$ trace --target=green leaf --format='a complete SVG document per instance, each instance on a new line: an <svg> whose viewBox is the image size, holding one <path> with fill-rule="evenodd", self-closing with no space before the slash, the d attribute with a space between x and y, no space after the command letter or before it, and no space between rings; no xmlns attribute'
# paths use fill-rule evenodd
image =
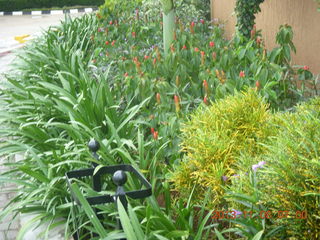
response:
<svg viewBox="0 0 320 240"><path fill-rule="evenodd" d="M264 232L264 230L262 230L256 234L252 239L253 240L260 240Z"/></svg>
<svg viewBox="0 0 320 240"><path fill-rule="evenodd" d="M127 215L126 211L123 206L119 198L118 197L117 202L118 210L121 223L122 226L128 240L139 240L136 235L134 229L134 227L139 227L137 226L132 226L131 222L128 215ZM144 238L140 239L143 240Z"/></svg>
<svg viewBox="0 0 320 240"><path fill-rule="evenodd" d="M95 213L91 207L88 202L83 195L80 190L76 183L72 183L70 187L71 187L71 190L77 198L81 204L81 208L83 208L86 214L92 223L95 229L100 236L101 237L106 237L107 235L107 233L103 226L101 224Z"/></svg>

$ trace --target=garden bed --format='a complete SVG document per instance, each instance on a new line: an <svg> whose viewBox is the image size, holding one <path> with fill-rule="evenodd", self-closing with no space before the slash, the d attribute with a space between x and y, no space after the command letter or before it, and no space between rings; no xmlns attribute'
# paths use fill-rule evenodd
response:
<svg viewBox="0 0 320 240"><path fill-rule="evenodd" d="M162 35L163 25L160 11L154 2L139 3L131 2L111 3L106 3L96 15L85 16L73 20L69 18L59 26L51 28L40 38L26 46L15 63L21 74L7 76L8 81L1 93L1 122L8 127L1 134L13 140L1 145L1 156L25 152L23 160L9 165L14 169L2 175L1 182L14 181L18 183L20 193L0 215L0 219L10 212L30 212L36 214L36 218L49 223L57 219L68 219L62 223L70 227L66 235L71 236L76 230L74 225L80 223L84 232L94 232L90 239L125 235L129 239L231 239L272 239L287 238L306 239L311 236L315 239L319 236L319 210L315 207L319 202L319 166L318 162L319 146L317 127L320 121L318 97L309 103L299 104L304 99L302 90L297 87L296 79L303 81L314 78L309 69L295 67L290 65L293 33L289 26L280 27L277 39L278 46L270 51L265 49L261 32L254 28L249 39L237 34L230 42L223 38L223 30L219 24L200 17L203 12L183 4L178 5L174 39L167 54L163 50ZM96 207L104 213L103 221L91 215L92 209L87 205L74 217L71 196L66 184L65 175L68 171L90 167L93 163L98 165L97 171L104 165L130 164L141 171L152 185L153 195L145 200L131 200L127 213L120 206L119 213L124 231L115 230L117 214L113 204ZM313 214L301 219L291 215L281 219L268 216L284 209L292 212L307 211ZM92 137L100 142L99 158L93 158L86 145ZM91 189L89 181L78 182L80 195L95 196L100 195ZM131 178L126 189L139 189L140 185ZM111 178L107 176L102 187L106 190L113 186Z"/></svg>

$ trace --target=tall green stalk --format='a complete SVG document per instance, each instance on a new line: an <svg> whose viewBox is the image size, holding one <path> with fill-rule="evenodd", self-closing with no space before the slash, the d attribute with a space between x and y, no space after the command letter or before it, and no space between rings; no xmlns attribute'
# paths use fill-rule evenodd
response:
<svg viewBox="0 0 320 240"><path fill-rule="evenodd" d="M170 47L170 46L174 39L175 21L175 14L173 0L161 0L161 1L163 8L163 34L164 52L166 56L168 52Z"/></svg>

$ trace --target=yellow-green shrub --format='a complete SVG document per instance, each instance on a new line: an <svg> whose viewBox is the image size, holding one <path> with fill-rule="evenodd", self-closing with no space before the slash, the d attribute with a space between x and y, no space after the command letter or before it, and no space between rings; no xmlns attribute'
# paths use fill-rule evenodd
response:
<svg viewBox="0 0 320 240"><path fill-rule="evenodd" d="M229 185L230 192L253 196L254 193L260 196L260 200L256 205L261 204L275 215L274 219L277 225L284 225L287 236L281 236L286 239L295 240L320 239L320 98L318 97L297 106L295 113L277 113L273 114L272 121L278 134L268 141L266 148L267 149L263 154L254 156L247 155L238 159L238 164L244 166L243 161L257 163L263 160L266 164L263 167L257 170L258 189L255 189L250 182L250 178L245 174L250 168L245 169L239 172L239 177L232 180L232 184ZM280 219L276 219L278 211L289 211L289 218ZM296 219L300 216L298 211L307 211L307 219ZM236 203L231 201L228 204L236 208L240 206ZM240 208L241 211L245 210Z"/></svg>
<svg viewBox="0 0 320 240"><path fill-rule="evenodd" d="M277 115L281 122L281 129L270 147L270 151L263 159L267 162L265 170L262 170L261 179L261 187L265 204L271 209L280 210L288 210L291 214L291 218L279 222L287 224L286 230L290 239L320 239L320 98L316 98L308 102L297 106L297 113ZM307 211L307 219L296 219L295 215L296 211Z"/></svg>
<svg viewBox="0 0 320 240"><path fill-rule="evenodd" d="M212 189L212 198L211 207L220 205L224 191L222 186L230 181L224 181L223 177L231 178L239 172L241 168L245 168L255 163L248 162L240 166L236 163L239 157L244 154L252 159L265 151L264 147L259 143L267 143L268 137L275 134L275 130L270 121L272 115L268 109L268 105L259 97L255 91L249 90L248 92L235 94L235 96L229 96L215 103L209 107L203 107L197 110L185 124L182 129L182 149L187 153L186 156L174 173L172 179L175 188L181 195L181 197L187 197L195 185L195 200L200 203L209 187Z"/></svg>

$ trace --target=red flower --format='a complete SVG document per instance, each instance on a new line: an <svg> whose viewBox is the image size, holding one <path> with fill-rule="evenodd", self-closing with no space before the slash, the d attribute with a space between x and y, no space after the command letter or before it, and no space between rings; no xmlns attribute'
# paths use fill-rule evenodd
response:
<svg viewBox="0 0 320 240"><path fill-rule="evenodd" d="M199 52L199 50L196 46L194 49L195 52Z"/></svg>
<svg viewBox="0 0 320 240"><path fill-rule="evenodd" d="M155 57L153 60L153 65L155 65L157 60Z"/></svg>
<svg viewBox="0 0 320 240"><path fill-rule="evenodd" d="M239 76L240 78L244 78L245 76L245 72L244 71L240 71Z"/></svg>
<svg viewBox="0 0 320 240"><path fill-rule="evenodd" d="M208 101L206 95L203 100L203 102L207 105L208 105Z"/></svg>
<svg viewBox="0 0 320 240"><path fill-rule="evenodd" d="M200 52L202 57L205 56L205 52L203 51Z"/></svg>
<svg viewBox="0 0 320 240"><path fill-rule="evenodd" d="M181 111L180 110L180 101L179 96L175 95L174 96L174 100L176 111L177 112Z"/></svg>
<svg viewBox="0 0 320 240"><path fill-rule="evenodd" d="M147 55L145 55L144 58L146 60L150 57Z"/></svg>
<svg viewBox="0 0 320 240"><path fill-rule="evenodd" d="M111 25L114 23L111 21L108 23Z"/></svg>
<svg viewBox="0 0 320 240"><path fill-rule="evenodd" d="M135 38L136 37L136 33L134 32L132 32L132 37Z"/></svg>
<svg viewBox="0 0 320 240"><path fill-rule="evenodd" d="M154 134L155 130L154 128L151 128L151 134Z"/></svg>
<svg viewBox="0 0 320 240"><path fill-rule="evenodd" d="M309 69L309 67L308 66L304 66L303 69L303 70L308 71Z"/></svg>
<svg viewBox="0 0 320 240"><path fill-rule="evenodd" d="M191 27L194 27L195 26L195 22L192 21L191 23Z"/></svg>
<svg viewBox="0 0 320 240"><path fill-rule="evenodd" d="M128 73L126 72L124 75L124 77L128 77Z"/></svg>
<svg viewBox="0 0 320 240"><path fill-rule="evenodd" d="M98 32L101 32L102 31L101 28L98 28Z"/></svg>
<svg viewBox="0 0 320 240"><path fill-rule="evenodd" d="M205 23L204 19L200 19L200 21L203 25Z"/></svg>
<svg viewBox="0 0 320 240"><path fill-rule="evenodd" d="M156 141L158 138L158 131L155 131L153 134L153 137Z"/></svg>
<svg viewBox="0 0 320 240"><path fill-rule="evenodd" d="M259 88L260 90L260 82L258 81L257 80L255 84L258 90Z"/></svg>
<svg viewBox="0 0 320 240"><path fill-rule="evenodd" d="M109 41L106 41L105 44L108 45L109 45Z"/></svg>
<svg viewBox="0 0 320 240"><path fill-rule="evenodd" d="M183 45L182 49L186 50L187 49L186 45Z"/></svg>
<svg viewBox="0 0 320 240"><path fill-rule="evenodd" d="M215 45L216 44L212 41L210 41L209 45L210 47L214 47Z"/></svg>
<svg viewBox="0 0 320 240"><path fill-rule="evenodd" d="M206 80L203 80L203 85L206 95L208 92L208 84Z"/></svg>
<svg viewBox="0 0 320 240"><path fill-rule="evenodd" d="M157 93L156 96L156 100L159 105L161 102L161 98L160 93Z"/></svg>
<svg viewBox="0 0 320 240"><path fill-rule="evenodd" d="M114 39L111 44L113 46L114 46L116 41Z"/></svg>

